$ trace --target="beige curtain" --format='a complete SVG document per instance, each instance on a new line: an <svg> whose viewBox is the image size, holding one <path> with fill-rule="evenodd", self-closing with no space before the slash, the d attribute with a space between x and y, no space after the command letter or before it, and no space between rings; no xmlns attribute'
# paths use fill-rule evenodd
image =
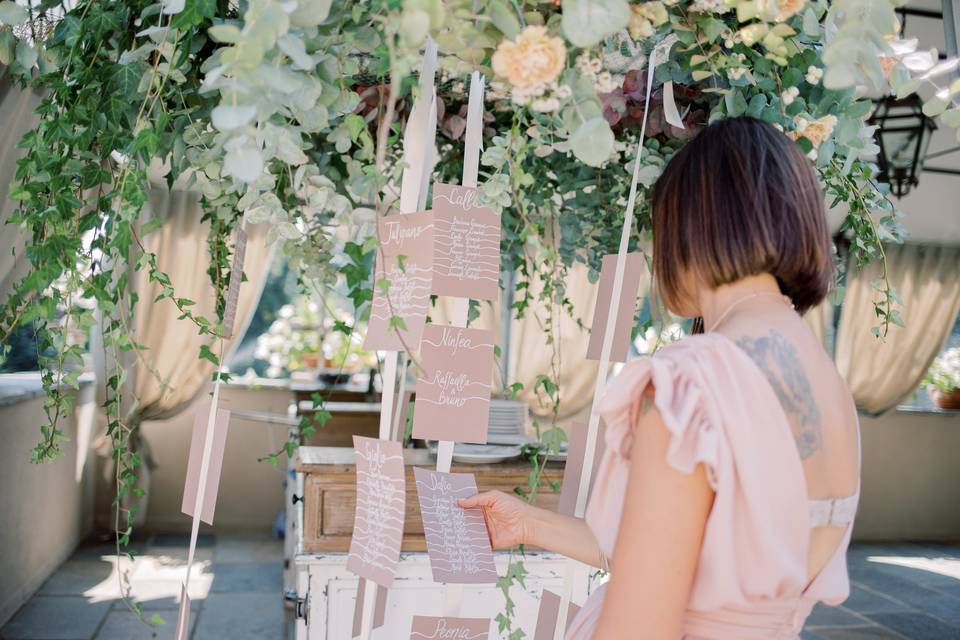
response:
<svg viewBox="0 0 960 640"><path fill-rule="evenodd" d="M136 340L145 347L145 351L120 354L127 375L122 405L128 425L135 426L145 421L171 418L187 408L196 397L207 388L214 365L197 357L202 343L218 354L217 347L209 336L200 336L197 327L188 320L178 320L180 312L170 299L153 303L161 287L150 282L146 269L131 274L131 284L139 299L134 312L133 326ZM213 290L206 272L209 264L207 241L208 224L201 222L202 214L199 193L175 188L171 191L159 181L154 183L142 216L145 221L157 216L164 220L163 225L143 238L144 248L157 256L158 268L169 276L177 297L193 300L196 304L190 308L195 314L215 318ZM248 281L241 284L233 336L226 346L221 362L226 362L230 350L243 336L262 292L272 256L272 248L266 245L267 225L247 226L248 238L244 266ZM138 487L146 491L146 497L139 500L140 508L134 525L141 526L147 517L152 470L158 463L147 441L138 434L131 446L138 451L145 463L138 468ZM91 350L97 372L100 402L105 394L106 366L102 336L94 329L91 341ZM114 473L109 439L102 433L95 445L99 455L107 459L102 470L109 481Z"/></svg>
<svg viewBox="0 0 960 640"><path fill-rule="evenodd" d="M0 162L0 304L2 304L15 283L26 274L29 263L23 254L25 235L16 227L6 224L9 215L15 209L15 204L7 199L11 183L15 175L17 160L24 155L25 150L17 148L20 138L28 131L35 127L40 118L33 113L41 100L41 95L29 89L21 90L7 78L0 78Z"/></svg>
<svg viewBox="0 0 960 640"><path fill-rule="evenodd" d="M218 347L210 337L199 335L197 327L188 320L178 320L180 312L171 300L153 301L161 289L159 285L149 282L147 271L143 270L132 275L132 285L139 298L133 322L136 339L147 348L138 358L132 353L126 364L128 371L128 391L133 402L128 408L131 423L171 418L188 406L205 387L213 372L213 364L197 358L201 345L205 344L218 356ZM159 269L169 275L176 297L192 299L196 304L189 308L197 315L214 318L214 294L207 272L209 261L207 242L208 225L201 222L202 212L198 193L168 188L156 184L151 190L144 218L159 216L164 220L163 226L143 238L145 249L157 255ZM262 291L273 251L266 243L267 224L247 227L248 237L244 266L247 281L241 285L233 337L228 341L222 362L226 361L231 348L242 338Z"/></svg>
<svg viewBox="0 0 960 640"><path fill-rule="evenodd" d="M559 420L562 424L573 418L581 418L591 405L599 362L585 359L597 294L597 285L589 282L587 268L579 263L569 269L565 282L565 294L572 304L574 316L561 307L553 319L555 343L548 344L545 327L550 317L544 304L533 302L522 319L512 319L510 344L508 385L518 382L524 385L518 397L527 402L535 416L544 417L549 416L549 410L541 405L533 389L538 375L547 374L553 377L554 357L557 355L560 402ZM494 330L499 337L498 343L502 344L499 300L491 304L482 303L479 316L470 326ZM440 298L431 315L433 322L449 322L452 299ZM638 304L642 301L649 285L646 273L641 282ZM536 300L542 289L542 282L535 281L531 285L531 294ZM503 390L502 376L498 370L494 377L494 390Z"/></svg>
<svg viewBox="0 0 960 640"><path fill-rule="evenodd" d="M875 262L863 270L849 274L836 342L836 363L847 382L860 409L871 414L879 414L896 406L916 389L949 334L960 308L960 248L912 245L897 245L886 248L890 280L904 303L900 309L905 324L904 328L892 326L883 343L871 333L871 328L879 323L874 313L874 303L879 294L871 285L880 276L880 265Z"/></svg>
<svg viewBox="0 0 960 640"><path fill-rule="evenodd" d="M809 310L804 314L803 319L824 348L829 352L830 348L830 336L833 320L834 306L828 298L824 300L821 304Z"/></svg>

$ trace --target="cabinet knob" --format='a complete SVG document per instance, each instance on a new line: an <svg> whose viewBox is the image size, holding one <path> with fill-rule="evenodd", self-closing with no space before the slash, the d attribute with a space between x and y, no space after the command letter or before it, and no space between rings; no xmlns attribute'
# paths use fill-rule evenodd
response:
<svg viewBox="0 0 960 640"><path fill-rule="evenodd" d="M302 496L297 496L296 494L292 494L292 504L295 505L299 502L300 502L304 501Z"/></svg>

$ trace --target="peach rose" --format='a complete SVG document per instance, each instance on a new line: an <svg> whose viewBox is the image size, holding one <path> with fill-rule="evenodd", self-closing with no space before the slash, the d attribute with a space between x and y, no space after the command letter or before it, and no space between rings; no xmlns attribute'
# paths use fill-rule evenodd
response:
<svg viewBox="0 0 960 640"><path fill-rule="evenodd" d="M826 115L816 120L810 121L799 117L795 119L796 129L793 136L794 138L801 137L808 139L815 148L819 147L822 143L829 139L838 122L837 118L833 115Z"/></svg>
<svg viewBox="0 0 960 640"><path fill-rule="evenodd" d="M778 11L776 19L777 22L784 22L797 13L804 7L806 0L777 0L777 9Z"/></svg>
<svg viewBox="0 0 960 640"><path fill-rule="evenodd" d="M551 82L558 77L565 67L566 50L562 38L549 36L544 26L527 26L513 41L505 40L501 42L492 57L492 66L495 73L504 78L515 87L528 87Z"/></svg>
<svg viewBox="0 0 960 640"><path fill-rule="evenodd" d="M787 20L798 12L804 7L806 0L755 0L754 11L767 21L783 22Z"/></svg>

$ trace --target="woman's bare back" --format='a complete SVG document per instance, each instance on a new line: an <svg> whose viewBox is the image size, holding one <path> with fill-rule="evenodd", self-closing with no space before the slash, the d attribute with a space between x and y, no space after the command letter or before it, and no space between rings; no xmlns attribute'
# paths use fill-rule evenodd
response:
<svg viewBox="0 0 960 640"><path fill-rule="evenodd" d="M784 305L757 305L749 313L730 318L718 331L734 341L753 361L763 373L780 403L791 427L805 474L808 498L812 501L845 497L857 494L859 487L859 434L857 414L849 390L822 346L801 318ZM818 526L811 528L808 561L808 578L812 580L829 561L842 543L847 526Z"/></svg>

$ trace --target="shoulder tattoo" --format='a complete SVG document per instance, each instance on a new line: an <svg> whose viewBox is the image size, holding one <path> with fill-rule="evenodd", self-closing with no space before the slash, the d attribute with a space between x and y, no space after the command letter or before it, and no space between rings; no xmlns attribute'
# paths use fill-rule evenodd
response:
<svg viewBox="0 0 960 640"><path fill-rule="evenodd" d="M795 347L778 332L771 330L767 336L743 336L737 340L737 344L746 352L762 371L776 394L790 423L801 459L805 459L820 448L822 439L822 428L820 411L814 399L811 385L804 371Z"/></svg>

